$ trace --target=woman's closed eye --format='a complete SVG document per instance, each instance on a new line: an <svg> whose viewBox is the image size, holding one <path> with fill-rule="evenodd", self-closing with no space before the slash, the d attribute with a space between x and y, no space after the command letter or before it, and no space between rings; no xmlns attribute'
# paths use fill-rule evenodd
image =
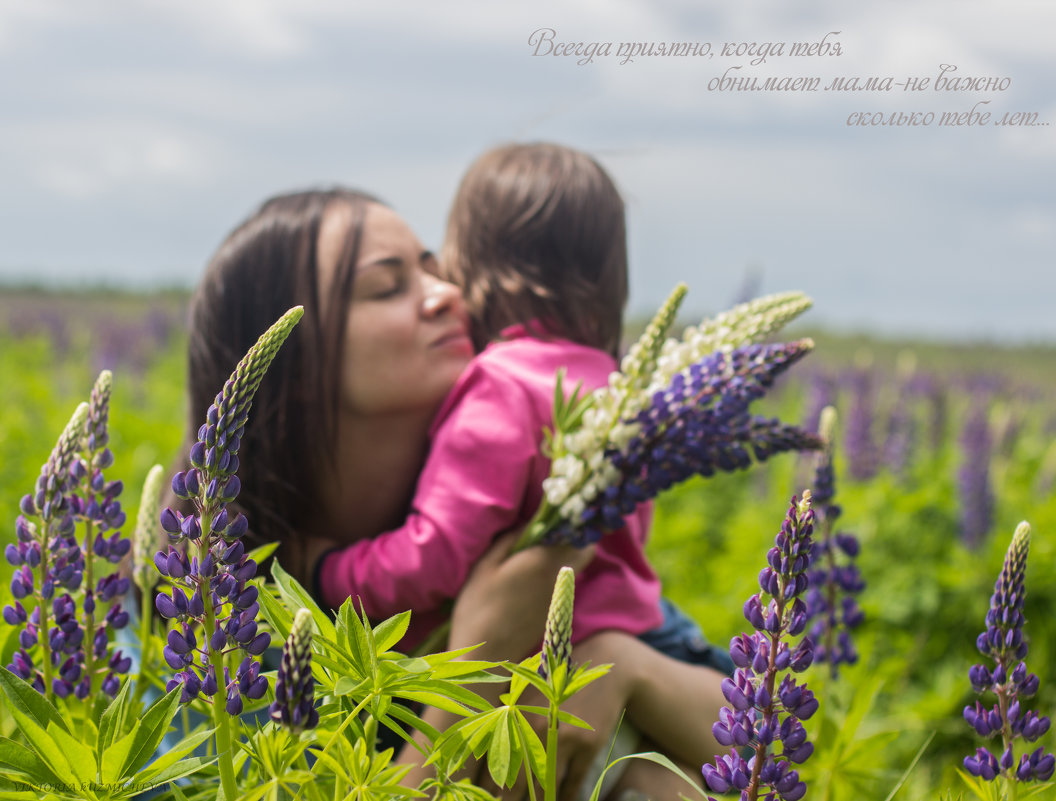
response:
<svg viewBox="0 0 1056 801"><path fill-rule="evenodd" d="M402 265L389 263L374 263L359 271L356 277L353 293L356 298L363 300L382 300L400 295L406 288L407 282L405 272Z"/></svg>

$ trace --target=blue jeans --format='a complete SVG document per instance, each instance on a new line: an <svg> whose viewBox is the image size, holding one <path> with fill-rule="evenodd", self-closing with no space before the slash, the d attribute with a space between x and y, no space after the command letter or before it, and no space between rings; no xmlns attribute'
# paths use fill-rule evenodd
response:
<svg viewBox="0 0 1056 801"><path fill-rule="evenodd" d="M661 652L677 660L692 664L711 667L727 675L732 675L735 668L727 650L708 642L697 624L667 598L661 598L660 603L664 619L660 626L640 634L639 639Z"/></svg>

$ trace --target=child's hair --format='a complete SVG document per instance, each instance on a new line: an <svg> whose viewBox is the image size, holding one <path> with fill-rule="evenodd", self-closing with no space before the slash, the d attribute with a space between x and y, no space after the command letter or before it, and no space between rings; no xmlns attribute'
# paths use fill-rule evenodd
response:
<svg viewBox="0 0 1056 801"><path fill-rule="evenodd" d="M537 319L557 335L616 354L620 343L622 315L627 296L626 235L623 200L607 172L590 155L548 142L500 146L479 157L466 172L451 207L442 261L444 277L463 287L475 346L480 350L508 326Z"/></svg>

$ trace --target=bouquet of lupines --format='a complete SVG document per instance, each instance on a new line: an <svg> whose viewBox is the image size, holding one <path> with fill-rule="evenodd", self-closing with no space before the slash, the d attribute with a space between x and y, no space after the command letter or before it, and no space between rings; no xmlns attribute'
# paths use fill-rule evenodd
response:
<svg viewBox="0 0 1056 801"><path fill-rule="evenodd" d="M829 663L831 675L836 678L839 664L854 664L859 658L851 639L850 630L860 625L865 617L854 597L864 589L864 583L854 561L859 552L859 543L855 535L835 530L835 524L843 510L833 501L835 490L833 455L835 440L836 410L828 405L822 411L818 430L825 445L818 457L812 495L819 536L815 538L808 575L809 587L806 598L808 621L812 623L809 634L816 645L814 661Z"/></svg>
<svg viewBox="0 0 1056 801"><path fill-rule="evenodd" d="M802 500L794 497L773 547L767 553L768 566L760 573L759 584L770 600L764 605L760 594L753 595L744 605L744 615L756 632L740 635L730 641L730 654L736 667L733 678L723 679L722 691L730 705L720 710L720 718L712 730L720 745L732 747L729 755L716 758L714 765L704 765L702 771L707 788L715 792L740 791L742 801L754 801L760 797L797 801L805 795L806 786L793 766L804 762L814 752L802 723L813 715L819 703L805 684L797 683L791 676L808 668L813 660L813 644L807 636L794 647L785 639L802 634L806 625L806 606L799 597L806 589L814 519L809 491L804 491ZM746 760L743 754L747 747L754 753ZM774 745L781 743L781 753L774 753Z"/></svg>
<svg viewBox="0 0 1056 801"><path fill-rule="evenodd" d="M260 700L269 687L257 660L270 643L270 635L258 630L256 618L259 608L257 588L246 584L256 574L256 563L250 559L240 538L249 528L244 514L229 515L228 506L239 495L238 452L252 399L277 351L303 313L302 307L294 307L265 332L243 357L209 409L190 453L191 469L176 473L171 482L175 496L193 502L194 511L186 515L167 507L161 512L160 523L173 545L155 555L155 566L169 584L156 595L155 606L162 617L174 621L163 653L166 663L177 672L168 685L169 691L182 684L182 701L187 704L202 694L211 697L222 783L227 797L234 797L230 718L243 712L243 699Z"/></svg>
<svg viewBox="0 0 1056 801"><path fill-rule="evenodd" d="M107 428L112 374L103 370L92 389L89 403L80 405L65 428L40 475L34 493L23 496L16 524L17 544L8 544L4 555L16 569L10 586L15 602L2 610L5 622L23 627L9 669L47 696L93 698L99 689L111 697L117 693L121 675L128 673L132 660L111 648L110 633L125 626L130 619L120 603L129 587L129 580L110 570L98 577L100 562L116 565L130 550L130 541L118 531L126 519L117 497L123 489L120 481L106 482L103 471L113 463ZM84 525L84 540L77 539L77 524ZM39 651L40 671L37 667L32 651Z"/></svg>
<svg viewBox="0 0 1056 801"><path fill-rule="evenodd" d="M679 284L610 378L608 385L582 398L577 389L566 401L560 375L555 392L553 429L546 434L546 452L552 459L550 475L543 483L544 499L519 540L516 549L543 542L585 545L598 540L605 531L621 527L623 518L641 502L693 475L740 469L779 451L820 448L819 438L801 428L749 414L748 405L766 392L777 376L814 347L809 338L786 344L753 344L811 306L802 293L784 293L754 300L688 329L681 339L665 338L687 289Z"/></svg>
<svg viewBox="0 0 1056 801"><path fill-rule="evenodd" d="M974 755L964 758L964 765L969 773L986 781L993 781L1000 775L1008 782L1051 779L1056 765L1056 757L1039 747L1029 753L1022 753L1017 764L1013 747L1016 738L1032 744L1050 728L1050 719L1022 708L1021 701L1034 695L1040 685L1037 676L1028 672L1024 661L1028 648L1023 635L1026 562L1029 548L1030 525L1023 521L1016 529L993 593L986 619L987 629L977 639L977 648L994 661L993 669L981 664L973 666L969 672L971 684L977 693L994 692L998 702L989 710L978 701L964 709L964 716L981 737L1001 736L1000 755L980 746Z"/></svg>

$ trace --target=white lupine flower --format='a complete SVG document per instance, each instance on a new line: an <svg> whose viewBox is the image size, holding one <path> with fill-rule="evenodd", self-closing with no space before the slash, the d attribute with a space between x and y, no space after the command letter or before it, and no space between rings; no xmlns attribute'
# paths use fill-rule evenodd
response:
<svg viewBox="0 0 1056 801"><path fill-rule="evenodd" d="M559 513L562 519L572 520L577 518L582 515L586 508L586 502L582 496L578 495L570 498L560 506Z"/></svg>
<svg viewBox="0 0 1056 801"><path fill-rule="evenodd" d="M542 486L547 502L554 506L558 506L563 503L568 496L569 490L569 484L563 477L555 476L551 476L543 481Z"/></svg>

